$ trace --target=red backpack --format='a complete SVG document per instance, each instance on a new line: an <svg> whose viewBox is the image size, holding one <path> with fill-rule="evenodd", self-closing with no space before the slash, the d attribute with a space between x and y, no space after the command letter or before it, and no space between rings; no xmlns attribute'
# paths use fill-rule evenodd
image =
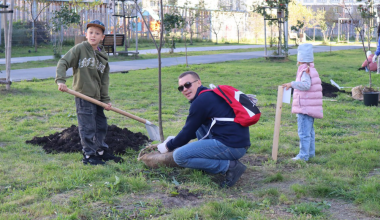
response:
<svg viewBox="0 0 380 220"><path fill-rule="evenodd" d="M257 107L249 98L247 95L231 86L225 85L220 85L213 89L209 89L201 91L199 95L205 92L212 91L219 95L221 97L231 106L235 114L235 118L214 118L212 126L216 121L233 121L245 127L251 126L259 121L261 114L260 110Z"/></svg>

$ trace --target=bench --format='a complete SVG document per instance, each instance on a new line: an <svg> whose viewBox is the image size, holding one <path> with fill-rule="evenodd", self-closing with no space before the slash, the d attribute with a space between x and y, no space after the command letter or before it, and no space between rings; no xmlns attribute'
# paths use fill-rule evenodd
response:
<svg viewBox="0 0 380 220"><path fill-rule="evenodd" d="M117 51L117 54L120 55L124 55L128 56L130 54L135 58L138 56L139 52L127 51Z"/></svg>
<svg viewBox="0 0 380 220"><path fill-rule="evenodd" d="M109 56L109 53L114 53L114 34L105 34L104 40L99 43L104 46L105 49ZM116 34L116 46L124 46L124 42L125 36L124 34Z"/></svg>

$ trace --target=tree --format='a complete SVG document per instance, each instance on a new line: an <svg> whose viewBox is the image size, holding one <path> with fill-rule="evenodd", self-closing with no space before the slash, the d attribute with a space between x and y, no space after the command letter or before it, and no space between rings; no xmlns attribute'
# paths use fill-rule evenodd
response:
<svg viewBox="0 0 380 220"><path fill-rule="evenodd" d="M301 3L294 1L293 2L289 4L289 11L291 12L289 15L289 26L297 26L298 24L298 22L300 22L304 24L303 27L300 28L299 33L303 33L305 28L310 27L310 24L313 18L313 14L312 10L304 6Z"/></svg>
<svg viewBox="0 0 380 220"><path fill-rule="evenodd" d="M102 3L101 1L97 1L89 2L88 1L84 2L84 0L70 0L69 3L70 6L75 8L76 11L80 13L80 22L78 22L79 27L80 25L80 30L83 35L85 32L85 30L83 28L83 23L87 22L84 20L84 16L82 16L83 11L87 10L92 9L96 6L101 5Z"/></svg>
<svg viewBox="0 0 380 220"><path fill-rule="evenodd" d="M164 28L166 32L167 36L171 38L170 50L170 54L174 52L175 44L174 40L175 36L174 30L183 28L186 25L185 20L181 15L177 14L177 12L172 13L174 14L170 14L166 13L164 16L163 22L164 24Z"/></svg>
<svg viewBox="0 0 380 220"><path fill-rule="evenodd" d="M160 136L161 142L164 142L164 138L162 122L162 92L161 71L162 67L161 56L161 52L163 41L163 32L164 28L163 26L163 22L161 22L160 25L160 40L158 45L151 31L148 28L148 31L151 37L152 38L158 53L158 79L159 89L158 93L159 97L159 111L158 115L159 121L159 126ZM137 4L137 9L141 16L146 26L148 27L148 25L142 13L140 6ZM163 15L163 7L162 0L159 0L160 16L162 21Z"/></svg>
<svg viewBox="0 0 380 220"><path fill-rule="evenodd" d="M316 26L318 26L324 18L325 14L325 11L324 10L316 9L318 10L312 13L313 15L312 19L310 20L310 24L313 29L313 41L315 41L315 32Z"/></svg>
<svg viewBox="0 0 380 220"><path fill-rule="evenodd" d="M264 23L263 17L257 13L251 12L249 12L248 15L248 21L247 19L248 26L250 29L251 33L253 33L255 39L255 43L258 44L258 38L263 35Z"/></svg>
<svg viewBox="0 0 380 220"><path fill-rule="evenodd" d="M242 13L232 12L231 15L235 23L237 29L238 45L240 41L240 35L239 28L246 16L246 13Z"/></svg>
<svg viewBox="0 0 380 220"><path fill-rule="evenodd" d="M279 45L277 53L279 56L281 53L287 57L288 55L288 45L287 40L285 40L288 36L285 35L286 31L281 32L282 29L281 24L289 21L289 10L290 12L289 6L290 0L266 0L265 2L255 3L253 12L255 12L262 15L265 20L269 20L268 24L271 26L271 30L270 45L272 48L272 44L278 39L278 45ZM278 38L273 38L273 26L277 23L279 33ZM282 37L283 35L284 42L282 42ZM280 50L280 48L283 48L283 52ZM272 11L278 12L273 14ZM282 22L278 21L282 20ZM266 10L269 9L269 11Z"/></svg>
<svg viewBox="0 0 380 220"><path fill-rule="evenodd" d="M30 14L33 26L32 32L34 33L32 34L34 39L35 52L37 52L37 46L38 48L37 41L37 37L38 37L35 25L36 23L36 22L41 14L46 8L50 6L51 2L52 1L46 0L25 0L26 4L28 4L30 5L29 9L30 11L29 15Z"/></svg>
<svg viewBox="0 0 380 220"><path fill-rule="evenodd" d="M335 28L335 23L336 17L335 13L331 7L329 10L325 12L324 17L320 22L319 26L320 26L323 37L323 43L326 44L329 42L334 28Z"/></svg>
<svg viewBox="0 0 380 220"><path fill-rule="evenodd" d="M79 14L78 14L71 9L70 10L67 4L60 8L60 10L54 12L54 16L51 20L52 24L52 29L55 33L59 33L60 31L60 34L58 34L59 38L59 40L55 40L53 44L54 46L54 56L60 59L61 55L63 39L63 30L67 29L70 25L79 23L80 22L80 18Z"/></svg>
<svg viewBox="0 0 380 220"><path fill-rule="evenodd" d="M212 20L211 29L215 35L216 39L215 45L216 44L218 44L218 34L220 31L224 23L223 20L223 12L217 12L217 11L213 13L215 15L211 17L214 19Z"/></svg>
<svg viewBox="0 0 380 220"><path fill-rule="evenodd" d="M185 26L188 31L190 35L190 45L193 45L193 38L195 34L202 34L207 31L209 30L207 25L205 21L205 10L206 4L204 0L200 0L198 3L193 6L191 5L191 1L187 0L186 0L183 7L185 11L185 22L186 22ZM196 27L194 27L194 25L202 27L200 29Z"/></svg>

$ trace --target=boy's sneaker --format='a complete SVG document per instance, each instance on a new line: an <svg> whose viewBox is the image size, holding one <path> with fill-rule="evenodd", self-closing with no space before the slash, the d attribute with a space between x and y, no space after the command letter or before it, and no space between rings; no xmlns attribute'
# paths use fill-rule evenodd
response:
<svg viewBox="0 0 380 220"><path fill-rule="evenodd" d="M87 155L83 154L83 158L82 161L86 166L87 164L94 165L103 165L106 163L104 162L103 162L99 156L95 155Z"/></svg>
<svg viewBox="0 0 380 220"><path fill-rule="evenodd" d="M122 163L124 160L120 157L115 156L110 149L105 149L103 148L102 150L98 151L97 152L98 157L102 160L105 161L113 160L116 163Z"/></svg>
<svg viewBox="0 0 380 220"><path fill-rule="evenodd" d="M245 165L240 162L241 161L236 160L235 163L236 163L235 166L229 168L226 173L226 180L220 184L222 188L228 187L232 187L240 178L247 168Z"/></svg>

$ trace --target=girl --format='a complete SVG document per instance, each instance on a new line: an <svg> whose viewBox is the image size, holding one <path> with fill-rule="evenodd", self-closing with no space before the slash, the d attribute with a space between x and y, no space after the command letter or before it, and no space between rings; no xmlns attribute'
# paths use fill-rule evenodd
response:
<svg viewBox="0 0 380 220"><path fill-rule="evenodd" d="M322 97L322 88L320 79L317 71L314 67L313 59L313 51L312 44L303 44L298 47L297 59L299 68L297 72L296 81L295 81L281 85L287 89L294 88L292 112L297 114L298 128L298 132L300 140L300 150L298 155L291 160L302 160L306 161L315 156L315 134L313 125L315 118L323 118Z"/></svg>

